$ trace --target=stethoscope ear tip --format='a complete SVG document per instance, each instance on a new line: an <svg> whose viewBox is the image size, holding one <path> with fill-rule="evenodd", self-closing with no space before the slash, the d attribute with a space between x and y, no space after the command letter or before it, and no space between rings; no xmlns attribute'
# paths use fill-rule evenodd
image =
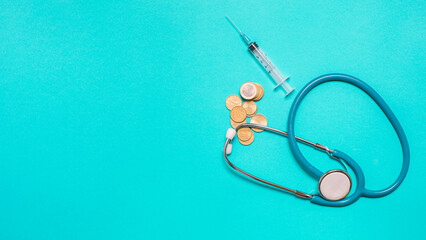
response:
<svg viewBox="0 0 426 240"><path fill-rule="evenodd" d="M229 142L226 148L226 155L230 155L232 152L232 144L230 143Z"/></svg>
<svg viewBox="0 0 426 240"><path fill-rule="evenodd" d="M231 140L235 137L236 133L236 130L233 128L228 128L227 132L226 133L226 138Z"/></svg>

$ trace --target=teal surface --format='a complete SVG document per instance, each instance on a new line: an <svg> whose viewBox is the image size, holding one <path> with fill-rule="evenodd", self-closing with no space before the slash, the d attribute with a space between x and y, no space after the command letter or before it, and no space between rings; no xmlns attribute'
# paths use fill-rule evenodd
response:
<svg viewBox="0 0 426 240"><path fill-rule="evenodd" d="M304 238L327 239L333 238L354 239L417 239L426 234L425 176L426 166L425 90L426 61L426 5L424 1L262 1L63 1L1 1L0 6L0 209L0 239L297 239ZM285 130L288 112L295 94L309 81L318 76L332 72L346 73L357 77L369 84L383 97L400 121L410 142L411 164L407 177L399 189L387 197L376 199L362 198L353 205L343 208L322 207L284 193L260 186L236 175L225 165L222 153L226 129L230 127L225 101L228 95L237 94L241 84L248 81L260 83L265 89L264 98L258 102L258 112L267 116L269 126ZM316 88L301 105L296 120L296 135L345 152L360 164L366 176L366 188L383 189L397 178L402 162L401 151L397 137L386 117L368 96L355 87L342 83L327 83ZM247 171L277 183L311 193L316 193L317 182L297 165L284 138L266 132L256 133L254 143L247 147L235 142L231 160ZM272 82L258 66L224 15L229 14L245 33L258 43L280 69L292 75L289 83L297 90L286 99L282 90L274 91ZM318 151L302 146L302 153L323 172L340 165Z"/></svg>

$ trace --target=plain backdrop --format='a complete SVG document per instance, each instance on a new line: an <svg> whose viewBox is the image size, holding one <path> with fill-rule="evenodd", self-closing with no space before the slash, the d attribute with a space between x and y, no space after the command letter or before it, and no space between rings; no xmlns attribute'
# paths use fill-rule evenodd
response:
<svg viewBox="0 0 426 240"><path fill-rule="evenodd" d="M426 234L425 179L426 164L425 153L425 69L426 1L284 1L278 0L256 1L80 1L0 1L0 239L297 239L304 238L383 239L420 238ZM251 182L233 173L224 162L222 150L230 117L224 101L229 94L237 94L243 82L256 82L264 86L265 96L258 104L258 111L267 117L269 126L285 130L290 107L295 96L306 83L319 75L338 72L356 76L371 85L385 100L398 118L408 138L411 152L411 165L405 181L393 194L379 199L362 198L353 205L343 208L322 207L292 196ZM366 187L380 190L392 183L398 175L402 164L402 156L398 139L386 117L368 96L355 87L342 83L327 83L313 90L300 107L296 120L296 135L345 152L360 164L366 176ZM309 193L317 193L317 182L299 167L290 150L286 138L263 132L255 134L254 143L246 147L236 142L230 159L240 167L262 178ZM274 85L253 59L236 32L225 19L226 13L263 49L282 72L292 75L289 83L297 89L286 99L282 90L273 91ZM306 147L301 147L306 157L323 172L341 166L322 153Z"/></svg>

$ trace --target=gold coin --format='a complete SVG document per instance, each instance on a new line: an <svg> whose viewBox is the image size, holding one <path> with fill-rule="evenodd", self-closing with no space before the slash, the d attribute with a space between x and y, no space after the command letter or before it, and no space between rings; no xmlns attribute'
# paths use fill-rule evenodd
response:
<svg viewBox="0 0 426 240"><path fill-rule="evenodd" d="M267 120L265 116L261 114L257 114L255 115L250 119L250 123L253 123L262 125L267 126ZM262 129L256 128L252 128L253 131L260 132L265 131Z"/></svg>
<svg viewBox="0 0 426 240"><path fill-rule="evenodd" d="M258 101L263 98L264 93L264 89L263 88L260 84L254 83L256 86L258 90L259 94L252 100L257 101Z"/></svg>
<svg viewBox="0 0 426 240"><path fill-rule="evenodd" d="M231 95L227 97L226 102L226 106L229 110L233 110L231 109L237 106L241 106L242 105L242 101L240 97L237 95Z"/></svg>
<svg viewBox="0 0 426 240"><path fill-rule="evenodd" d="M240 128L237 132L238 139L242 141L246 141L250 140L251 136L254 135L254 134L251 129L247 127L242 127L244 128Z"/></svg>
<svg viewBox="0 0 426 240"><path fill-rule="evenodd" d="M248 118L249 117L251 117L256 114L257 110L257 104L253 101L245 101L242 105L242 107L246 110Z"/></svg>
<svg viewBox="0 0 426 240"><path fill-rule="evenodd" d="M231 117L231 119L238 123L243 122L246 118L247 114L245 109L241 106L237 106L233 108L232 108L230 113Z"/></svg>
<svg viewBox="0 0 426 240"><path fill-rule="evenodd" d="M231 119L230 118L230 123L233 128L235 128L241 124L246 123L247 123L246 119L242 120L244 121L239 123L237 122L236 122Z"/></svg>
<svg viewBox="0 0 426 240"><path fill-rule="evenodd" d="M255 84L250 82L245 82L240 88L240 93L243 98L247 100L251 100L255 98L257 94L257 88Z"/></svg>
<svg viewBox="0 0 426 240"><path fill-rule="evenodd" d="M239 138L239 142L243 145L250 145L254 140L254 135L253 132L251 138L247 141L241 141Z"/></svg>

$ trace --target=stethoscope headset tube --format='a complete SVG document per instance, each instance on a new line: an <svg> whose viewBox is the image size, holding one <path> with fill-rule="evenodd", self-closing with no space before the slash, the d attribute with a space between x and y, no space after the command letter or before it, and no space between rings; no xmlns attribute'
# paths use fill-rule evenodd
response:
<svg viewBox="0 0 426 240"><path fill-rule="evenodd" d="M326 206L341 207L349 205L356 201L362 196L373 198L386 196L398 188L406 176L409 167L410 157L408 142L404 132L398 120L386 103L371 87L362 81L352 76L341 74L330 74L321 76L313 80L302 89L296 97L291 107L288 119L288 133L279 130L256 124L242 124L234 130L229 129L227 133L227 139L223 150L226 161L231 167L240 173L258 182L277 189L292 193L299 197L309 200L314 203ZM397 134L401 144L403 155L403 161L402 168L398 177L390 186L381 190L370 190L365 188L365 179L364 174L359 165L350 157L344 153L338 150L332 150L320 144L311 142L295 136L294 127L294 123L297 110L305 96L314 88L323 83L332 81L339 81L351 84L361 89L371 97L381 109L389 120ZM291 151L303 169L318 180L320 185L323 179L332 172L337 172L342 170L333 170L323 173L307 161L298 147L297 142L301 142L324 152L328 153L330 157L344 162L352 169L355 175L357 184L354 192L349 196L344 195L342 199L334 200L326 199L324 196L316 194L312 195L288 188L279 185L259 178L244 171L232 164L227 157L227 153L230 154L230 145L236 130L242 127L254 127L263 129L283 136L288 137ZM349 178L350 186L352 182L348 174L342 171Z"/></svg>

